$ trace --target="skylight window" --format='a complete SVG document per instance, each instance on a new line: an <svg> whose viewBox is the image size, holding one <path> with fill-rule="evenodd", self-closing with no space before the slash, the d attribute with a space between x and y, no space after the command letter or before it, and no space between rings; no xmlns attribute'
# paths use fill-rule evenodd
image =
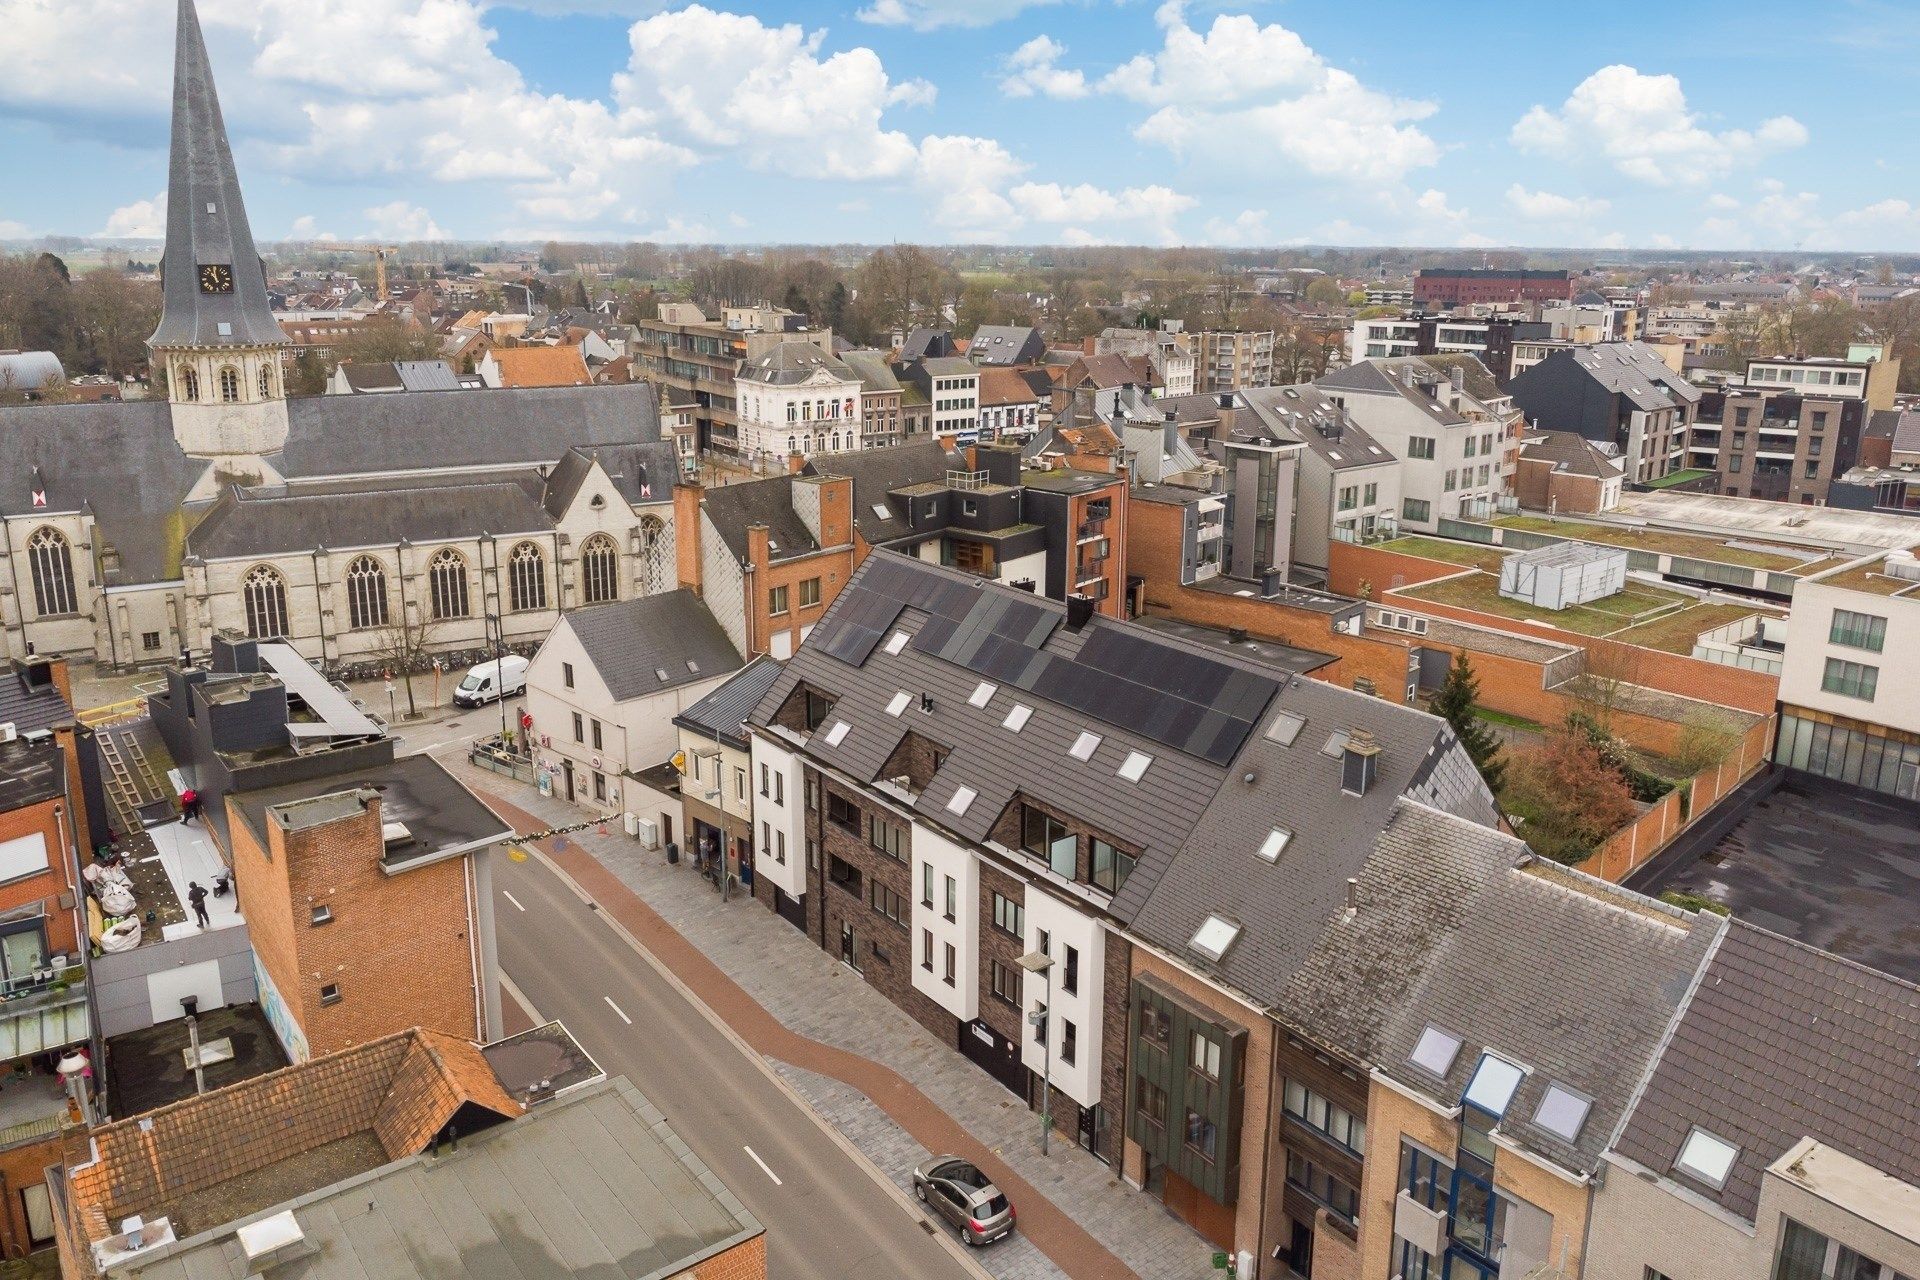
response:
<svg viewBox="0 0 1920 1280"><path fill-rule="evenodd" d="M1289 711L1281 711L1269 725L1265 735L1267 739L1285 747L1291 747L1306 723L1305 717Z"/></svg>
<svg viewBox="0 0 1920 1280"><path fill-rule="evenodd" d="M1725 1184L1739 1150L1736 1146L1705 1130L1695 1127L1689 1133L1675 1162L1675 1169L1718 1189Z"/></svg>
<svg viewBox="0 0 1920 1280"><path fill-rule="evenodd" d="M1078 736L1069 753L1072 758L1084 762L1092 758L1102 739L1101 735L1083 730Z"/></svg>
<svg viewBox="0 0 1920 1280"><path fill-rule="evenodd" d="M697 661L690 658L686 660L686 667L690 673L698 674L700 669Z"/></svg>
<svg viewBox="0 0 1920 1280"><path fill-rule="evenodd" d="M1030 718L1033 712L1032 708L1024 704L1016 703L1002 722L1004 727L1018 734Z"/></svg>
<svg viewBox="0 0 1920 1280"><path fill-rule="evenodd" d="M836 721L827 732L825 740L828 746L838 746L848 735L850 727L846 721Z"/></svg>
<svg viewBox="0 0 1920 1280"><path fill-rule="evenodd" d="M1350 740L1350 732L1345 729L1338 729L1331 734L1322 749L1322 754L1335 759L1341 758Z"/></svg>
<svg viewBox="0 0 1920 1280"><path fill-rule="evenodd" d="M1497 1117L1503 1116L1525 1074L1523 1069L1492 1054L1485 1054L1464 1093L1463 1100Z"/></svg>
<svg viewBox="0 0 1920 1280"><path fill-rule="evenodd" d="M1458 1036L1429 1024L1424 1029L1409 1057L1411 1063L1436 1078L1444 1078L1451 1069L1462 1043Z"/></svg>
<svg viewBox="0 0 1920 1280"><path fill-rule="evenodd" d="M899 717L912 702L912 695L905 691L901 691L896 693L890 701L886 709L887 715Z"/></svg>
<svg viewBox="0 0 1920 1280"><path fill-rule="evenodd" d="M976 797L976 792L970 787L960 786L946 804L947 810L957 815L964 815Z"/></svg>
<svg viewBox="0 0 1920 1280"><path fill-rule="evenodd" d="M1118 776L1126 782L1139 782L1152 762L1152 757L1137 751L1132 751L1117 771Z"/></svg>
<svg viewBox="0 0 1920 1280"><path fill-rule="evenodd" d="M897 655L902 652L908 641L909 637L904 631L895 631L889 637L884 647L888 654Z"/></svg>
<svg viewBox="0 0 1920 1280"><path fill-rule="evenodd" d="M1237 938L1241 926L1218 915L1210 915L1191 939L1190 945L1193 950L1211 960L1218 962Z"/></svg>
<svg viewBox="0 0 1920 1280"><path fill-rule="evenodd" d="M669 678L669 674L666 668L662 667L656 667L656 677L661 682L666 682Z"/></svg>
<svg viewBox="0 0 1920 1280"><path fill-rule="evenodd" d="M880 519L885 520L890 518L890 513L888 508L884 504L878 503L874 503L871 508L874 515Z"/></svg>
<svg viewBox="0 0 1920 1280"><path fill-rule="evenodd" d="M1292 832L1276 827L1271 830L1259 849L1259 857L1271 863L1276 863L1291 841Z"/></svg>
<svg viewBox="0 0 1920 1280"><path fill-rule="evenodd" d="M997 685L993 683L984 681L979 683L968 699L969 705L978 708L986 707L997 690Z"/></svg>
<svg viewBox="0 0 1920 1280"><path fill-rule="evenodd" d="M1592 1101L1556 1081L1548 1085L1533 1118L1535 1125L1569 1143L1576 1141L1591 1109Z"/></svg>

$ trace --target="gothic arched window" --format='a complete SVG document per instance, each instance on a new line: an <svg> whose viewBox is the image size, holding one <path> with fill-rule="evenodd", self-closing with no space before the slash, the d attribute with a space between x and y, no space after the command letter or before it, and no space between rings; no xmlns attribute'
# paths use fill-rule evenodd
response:
<svg viewBox="0 0 1920 1280"><path fill-rule="evenodd" d="M288 634L287 596L283 576L270 566L261 565L247 573L243 588L247 630L249 637L256 639L279 639Z"/></svg>
<svg viewBox="0 0 1920 1280"><path fill-rule="evenodd" d="M547 605L544 559L538 546L530 540L515 545L509 560L509 585L510 607L513 611L545 609Z"/></svg>
<svg viewBox="0 0 1920 1280"><path fill-rule="evenodd" d="M70 544L66 537L54 528L43 527L30 537L27 544L28 556L37 612L41 617L78 613Z"/></svg>
<svg viewBox="0 0 1920 1280"><path fill-rule="evenodd" d="M259 396L264 400L272 397L272 370L270 364L263 363L259 369L258 384Z"/></svg>
<svg viewBox="0 0 1920 1280"><path fill-rule="evenodd" d="M240 398L240 379L237 370L230 366L224 366L219 373L219 386L221 403L237 403Z"/></svg>
<svg viewBox="0 0 1920 1280"><path fill-rule="evenodd" d="M180 371L180 385L181 399L190 402L196 402L199 398L198 378L196 370L189 366L181 366Z"/></svg>
<svg viewBox="0 0 1920 1280"><path fill-rule="evenodd" d="M605 534L596 534L586 540L582 547L581 562L584 603L589 604L618 600L618 552L613 540Z"/></svg>
<svg viewBox="0 0 1920 1280"><path fill-rule="evenodd" d="M383 565L371 556L360 556L350 563L346 575L350 628L357 629L385 626L389 619L387 579Z"/></svg>
<svg viewBox="0 0 1920 1280"><path fill-rule="evenodd" d="M449 547L434 554L429 567L429 585L433 619L466 618L470 611L468 581L465 557Z"/></svg>

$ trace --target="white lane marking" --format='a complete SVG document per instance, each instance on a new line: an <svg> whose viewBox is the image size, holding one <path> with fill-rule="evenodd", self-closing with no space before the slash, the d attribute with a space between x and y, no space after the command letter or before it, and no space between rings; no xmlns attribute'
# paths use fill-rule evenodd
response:
<svg viewBox="0 0 1920 1280"><path fill-rule="evenodd" d="M548 1020L541 1017L539 1011L508 974L502 971L501 980L503 990L513 998L525 1012L534 1026L539 1026Z"/></svg>
<svg viewBox="0 0 1920 1280"><path fill-rule="evenodd" d="M743 1146L743 1149L772 1181L777 1186L782 1186L783 1182L772 1170L762 1158L749 1146Z"/></svg>
<svg viewBox="0 0 1920 1280"><path fill-rule="evenodd" d="M511 892L503 889L502 892L506 899L521 912L525 912L526 908Z"/></svg>
<svg viewBox="0 0 1920 1280"><path fill-rule="evenodd" d="M633 1020L609 997L602 997L605 1001L622 1020L629 1026L633 1025Z"/></svg>

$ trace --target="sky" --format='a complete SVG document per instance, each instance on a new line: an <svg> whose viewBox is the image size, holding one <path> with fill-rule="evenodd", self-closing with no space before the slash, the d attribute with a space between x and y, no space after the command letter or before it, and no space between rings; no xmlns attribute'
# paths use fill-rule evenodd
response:
<svg viewBox="0 0 1920 1280"><path fill-rule="evenodd" d="M657 240L662 242L1525 246L1920 251L1920 105L1909 79L1920 44L1913 0L1618 0L1610 5L1433 5L1430 0L851 0L847 4L608 0L199 0L256 238ZM41 235L158 236L163 222L174 0L0 0L0 240Z"/></svg>

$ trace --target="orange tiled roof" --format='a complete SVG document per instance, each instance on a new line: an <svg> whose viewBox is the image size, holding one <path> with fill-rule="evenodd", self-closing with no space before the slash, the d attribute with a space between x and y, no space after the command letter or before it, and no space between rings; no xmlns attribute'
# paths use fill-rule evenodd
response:
<svg viewBox="0 0 1920 1280"><path fill-rule="evenodd" d="M1036 403L1038 398L1031 385L1023 378L1020 370L1009 366L987 366L980 369L979 403L981 407Z"/></svg>
<svg viewBox="0 0 1920 1280"><path fill-rule="evenodd" d="M578 346L528 346L496 349L491 353L499 366L502 385L506 387L553 387L585 385L592 381Z"/></svg>
<svg viewBox="0 0 1920 1280"><path fill-rule="evenodd" d="M68 1167L69 1195L91 1240L105 1238L122 1219L137 1214L152 1220L166 1214L171 1203L360 1133L370 1133L390 1160L420 1153L463 1106L472 1105L511 1119L525 1110L505 1092L476 1044L416 1028L261 1076L92 1130L94 1159Z"/></svg>

